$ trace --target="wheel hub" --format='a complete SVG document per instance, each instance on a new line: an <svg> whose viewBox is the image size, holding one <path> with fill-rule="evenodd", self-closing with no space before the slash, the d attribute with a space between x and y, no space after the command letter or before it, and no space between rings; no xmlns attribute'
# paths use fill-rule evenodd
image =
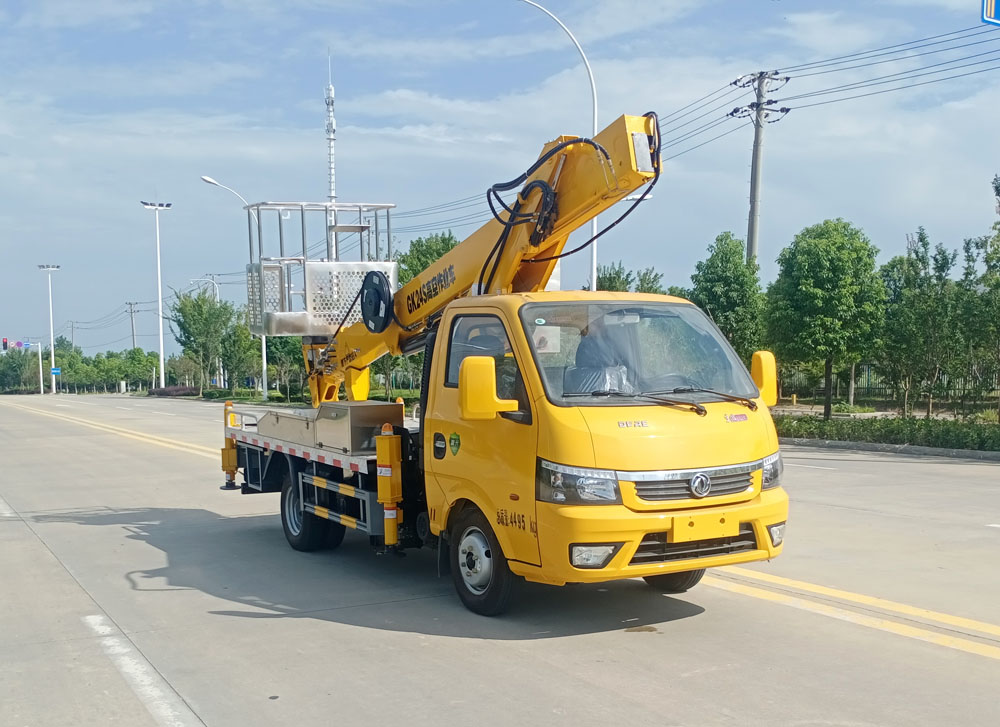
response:
<svg viewBox="0 0 1000 727"><path fill-rule="evenodd" d="M470 527L461 536L458 549L458 561L461 567L461 573L464 584L473 593L480 594L486 591L492 579L493 569L492 555L489 543L484 533L476 527Z"/></svg>
<svg viewBox="0 0 1000 727"><path fill-rule="evenodd" d="M298 488L293 486L288 489L286 500L286 523L290 532L295 536L299 534L302 528L303 515L300 507Z"/></svg>

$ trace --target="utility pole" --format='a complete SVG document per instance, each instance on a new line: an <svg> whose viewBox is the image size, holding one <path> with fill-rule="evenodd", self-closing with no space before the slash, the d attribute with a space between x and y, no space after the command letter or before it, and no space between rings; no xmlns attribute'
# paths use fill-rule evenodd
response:
<svg viewBox="0 0 1000 727"><path fill-rule="evenodd" d="M75 346L75 321L69 321L71 329L71 351Z"/></svg>
<svg viewBox="0 0 1000 727"><path fill-rule="evenodd" d="M135 319L135 302L127 302L126 304L129 308L129 313L131 321L132 349L135 349L137 346L136 338Z"/></svg>
<svg viewBox="0 0 1000 727"><path fill-rule="evenodd" d="M746 245L746 258L748 263L755 260L758 255L758 231L760 200L760 187L763 156L764 124L779 120L790 110L786 108L776 109L769 109L775 102L766 98L770 81L782 81L787 83L788 77L781 77L774 71L761 71L736 79L732 85L755 88L756 100L746 106L735 108L729 115L738 118L750 118L755 128L751 164L750 199ZM772 112L779 112L781 116L770 118Z"/></svg>

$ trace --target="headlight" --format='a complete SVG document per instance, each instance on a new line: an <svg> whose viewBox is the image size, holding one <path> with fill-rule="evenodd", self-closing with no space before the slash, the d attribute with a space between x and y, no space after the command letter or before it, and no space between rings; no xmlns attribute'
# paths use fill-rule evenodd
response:
<svg viewBox="0 0 1000 727"><path fill-rule="evenodd" d="M784 468L783 461L780 452L767 457L763 460L762 481L762 490L774 488L781 485L782 476Z"/></svg>
<svg viewBox="0 0 1000 727"><path fill-rule="evenodd" d="M616 472L611 471L572 467L552 463L539 458L537 470L536 497L540 501L561 504L620 504L621 500Z"/></svg>

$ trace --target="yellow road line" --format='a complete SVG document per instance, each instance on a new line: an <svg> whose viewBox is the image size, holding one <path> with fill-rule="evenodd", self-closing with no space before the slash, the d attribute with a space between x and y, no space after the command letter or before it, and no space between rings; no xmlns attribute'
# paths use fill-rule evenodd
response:
<svg viewBox="0 0 1000 727"><path fill-rule="evenodd" d="M753 570L734 566L728 566L720 569L723 573L728 573L770 584L784 586L807 592L865 605L924 620L931 621L962 629L972 630L1000 637L1000 625L984 622L925 609L897 602L787 578Z"/></svg>
<svg viewBox="0 0 1000 727"><path fill-rule="evenodd" d="M822 603L763 589L740 584L714 577L706 577L702 583L715 588L792 607L874 629L993 659L1000 660L1000 648L985 644L923 629L889 620L855 612Z"/></svg>
<svg viewBox="0 0 1000 727"><path fill-rule="evenodd" d="M5 402L1 405L20 409L41 415L70 422L145 443L152 444L196 455L215 459L220 456L219 449L166 438L148 434L82 418L56 413L22 405Z"/></svg>

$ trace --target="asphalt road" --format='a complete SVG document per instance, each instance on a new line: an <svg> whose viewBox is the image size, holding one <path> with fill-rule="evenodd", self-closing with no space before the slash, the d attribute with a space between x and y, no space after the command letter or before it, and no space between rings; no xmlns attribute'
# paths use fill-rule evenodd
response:
<svg viewBox="0 0 1000 727"><path fill-rule="evenodd" d="M715 571L687 595L667 598L636 582L554 588L524 584L509 615L493 620L475 616L460 606L449 581L437 579L432 554L418 552L401 559L373 556L364 537L350 533L340 550L310 554L294 552L284 542L274 495L245 496L220 490L221 403L68 396L0 397L0 725L301 725L378 723L388 725L1000 725L1000 464L786 447L786 485L793 503L784 556L773 562Z"/></svg>

